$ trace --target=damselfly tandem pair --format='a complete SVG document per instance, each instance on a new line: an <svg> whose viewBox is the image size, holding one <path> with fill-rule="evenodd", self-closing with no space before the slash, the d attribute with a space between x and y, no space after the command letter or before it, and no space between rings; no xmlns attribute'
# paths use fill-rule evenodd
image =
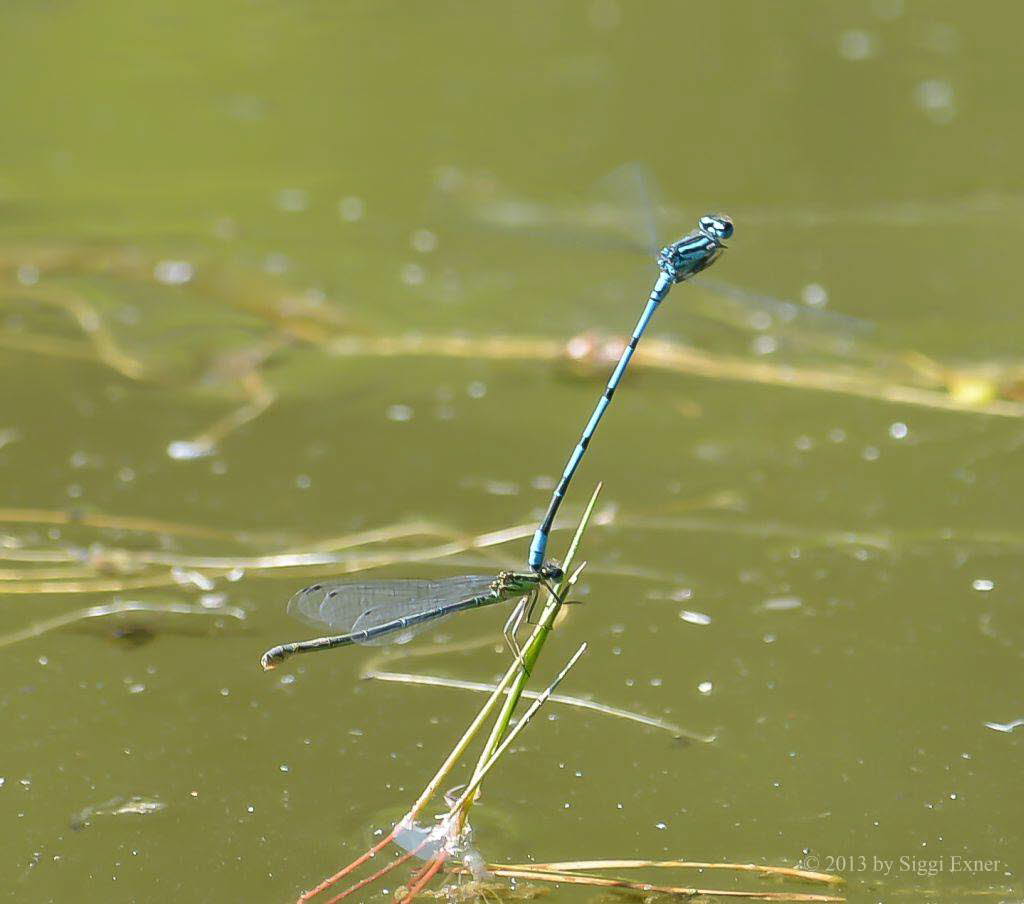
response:
<svg viewBox="0 0 1024 904"><path fill-rule="evenodd" d="M547 543L559 506L645 330L672 286L706 270L721 254L734 229L730 217L711 213L700 218L697 229L660 251L657 261L661 272L632 334L554 490L549 506L532 540L528 557L529 573L502 572L495 576L470 575L433 581L413 580L363 582L347 581L318 583L297 592L288 605L288 612L314 625L344 633L276 646L262 655L262 668L270 670L291 655L347 645L403 641L437 620L458 612L502 602L517 597L523 598L505 625L505 637L515 651L514 633L525 613L527 601L543 586L551 591L563 575L559 565L544 562Z"/></svg>

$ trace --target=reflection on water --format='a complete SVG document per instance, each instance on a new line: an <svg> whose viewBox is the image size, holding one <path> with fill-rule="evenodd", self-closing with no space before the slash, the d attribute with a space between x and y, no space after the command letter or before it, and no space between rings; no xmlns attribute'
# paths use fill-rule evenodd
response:
<svg viewBox="0 0 1024 904"><path fill-rule="evenodd" d="M162 259L138 247L83 246L28 246L0 249L0 298L5 328L0 331L0 348L99 364L129 379L245 399L245 403L190 439L169 442L168 454L177 460L211 455L220 441L263 413L276 399L262 372L273 358L297 343L319 343L343 329L348 318L320 292L299 293L264 276L208 261Z"/></svg>

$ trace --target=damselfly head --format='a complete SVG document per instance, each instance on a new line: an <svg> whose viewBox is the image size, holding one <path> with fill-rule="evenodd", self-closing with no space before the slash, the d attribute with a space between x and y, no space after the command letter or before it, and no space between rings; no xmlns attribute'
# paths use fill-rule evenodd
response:
<svg viewBox="0 0 1024 904"><path fill-rule="evenodd" d="M552 561L550 561L542 565L538 573L545 579L551 581L560 581L564 576L564 572L560 565Z"/></svg>
<svg viewBox="0 0 1024 904"><path fill-rule="evenodd" d="M701 217L698 222L698 227L702 233L717 242L730 238L734 230L733 222L729 216L722 214L708 214Z"/></svg>

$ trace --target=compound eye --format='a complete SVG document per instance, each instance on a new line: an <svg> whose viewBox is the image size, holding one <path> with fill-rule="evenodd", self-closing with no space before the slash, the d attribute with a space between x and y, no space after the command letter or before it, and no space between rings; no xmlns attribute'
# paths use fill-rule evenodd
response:
<svg viewBox="0 0 1024 904"><path fill-rule="evenodd" d="M553 562L550 562L544 567L545 575L549 580L556 581L560 581L564 576L564 572L562 568Z"/></svg>
<svg viewBox="0 0 1024 904"><path fill-rule="evenodd" d="M733 224L731 220L727 215L706 215L700 218L699 225L700 229L717 239L727 239L731 237L733 233Z"/></svg>

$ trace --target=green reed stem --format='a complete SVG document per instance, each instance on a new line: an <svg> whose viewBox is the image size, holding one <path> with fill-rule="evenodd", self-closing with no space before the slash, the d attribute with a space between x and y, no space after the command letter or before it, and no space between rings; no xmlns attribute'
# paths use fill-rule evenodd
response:
<svg viewBox="0 0 1024 904"><path fill-rule="evenodd" d="M562 605L561 601L570 589L578 574L571 574L569 570L589 521L593 513L602 485L598 483L582 516L567 552L563 567L566 575L558 586L554 595L549 592L539 623L523 647L522 664L517 663L512 666L517 672L475 767L471 785L478 781L508 730L512 716L524 691L527 682ZM464 803L466 812L479 794L475 794Z"/></svg>

